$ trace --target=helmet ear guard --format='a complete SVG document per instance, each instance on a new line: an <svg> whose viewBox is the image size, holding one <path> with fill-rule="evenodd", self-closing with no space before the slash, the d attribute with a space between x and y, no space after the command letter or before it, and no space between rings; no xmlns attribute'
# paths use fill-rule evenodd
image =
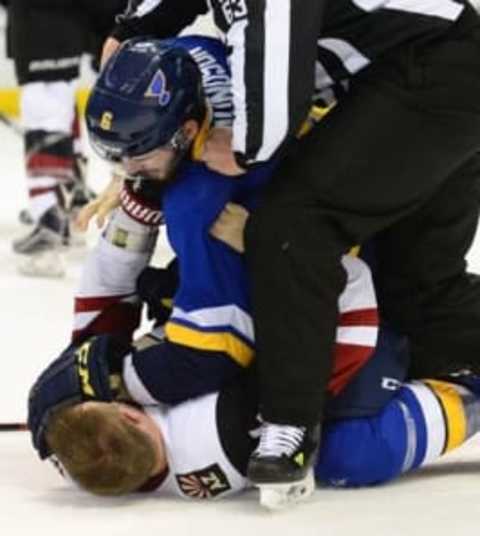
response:
<svg viewBox="0 0 480 536"><path fill-rule="evenodd" d="M162 146L170 146L185 153L185 141L179 133L184 122L192 118L201 124L206 113L206 103L200 70L188 52L175 44L174 40L146 40L142 38L135 38L124 43L118 51L110 58L92 90L86 109L86 119L91 145L101 158L115 162L119 161L124 157L139 156Z"/></svg>

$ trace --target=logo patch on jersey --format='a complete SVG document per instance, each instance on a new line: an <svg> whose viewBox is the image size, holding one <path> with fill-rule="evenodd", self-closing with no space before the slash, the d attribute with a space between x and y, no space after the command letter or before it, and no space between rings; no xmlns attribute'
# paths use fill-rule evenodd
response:
<svg viewBox="0 0 480 536"><path fill-rule="evenodd" d="M195 472L184 474L179 474L175 475L178 484L182 492L189 497L197 499L211 499L231 489L231 486L224 472L218 464L213 464L205 468Z"/></svg>
<svg viewBox="0 0 480 536"><path fill-rule="evenodd" d="M167 90L167 83L165 75L162 70L158 70L152 79L148 88L145 94L145 97L153 97L157 98L160 105L163 106L167 106L171 99L171 92Z"/></svg>

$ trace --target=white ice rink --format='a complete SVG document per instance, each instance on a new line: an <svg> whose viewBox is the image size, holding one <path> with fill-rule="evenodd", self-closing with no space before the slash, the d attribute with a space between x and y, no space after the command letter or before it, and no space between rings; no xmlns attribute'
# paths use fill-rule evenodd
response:
<svg viewBox="0 0 480 536"><path fill-rule="evenodd" d="M146 496L114 500L96 498L70 488L50 467L37 459L26 432L0 433L0 536L35 535L62 536L185 536L248 536L264 535L333 536L447 535L463 536L475 534L480 524L480 443L478 437L441 461L389 485L365 490L318 490L312 501L293 510L273 515L259 510L253 491L239 498L217 503L194 503ZM39 371L66 345L69 335L72 307L72 293L79 273L81 256L77 253L69 259L67 277L63 280L28 279L17 275L10 242L24 230L17 222L17 212L26 204L25 186L22 173L21 142L8 128L0 125L0 334L0 422L25 420L27 391ZM106 182L107 174L97 162L91 169L92 182L97 188ZM470 255L473 268L480 268L480 243L477 243Z"/></svg>

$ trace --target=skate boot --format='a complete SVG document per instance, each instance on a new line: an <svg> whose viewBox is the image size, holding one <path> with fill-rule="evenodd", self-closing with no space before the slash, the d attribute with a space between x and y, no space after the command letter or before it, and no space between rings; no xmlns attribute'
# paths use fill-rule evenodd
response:
<svg viewBox="0 0 480 536"><path fill-rule="evenodd" d="M33 277L52 277L56 278L61 277L65 274L65 266L63 255L65 249L69 242L68 219L63 210L59 206L54 206L47 210L42 216L31 232L26 236L14 241L13 246L14 252L22 256L18 269L21 274Z"/></svg>
<svg viewBox="0 0 480 536"><path fill-rule="evenodd" d="M260 502L262 506L274 510L281 509L306 499L313 493L315 486L313 468L320 441L320 425L309 427L300 427L264 422L260 430L260 442L250 458L247 470L247 476L260 491Z"/></svg>
<svg viewBox="0 0 480 536"><path fill-rule="evenodd" d="M480 399L480 374L472 372L471 368L463 368L451 373L439 377L440 380L455 384L463 387L472 393L472 394L476 399Z"/></svg>
<svg viewBox="0 0 480 536"><path fill-rule="evenodd" d="M24 208L19 212L18 217L20 223L27 226L31 226L34 224L34 220L28 208Z"/></svg>

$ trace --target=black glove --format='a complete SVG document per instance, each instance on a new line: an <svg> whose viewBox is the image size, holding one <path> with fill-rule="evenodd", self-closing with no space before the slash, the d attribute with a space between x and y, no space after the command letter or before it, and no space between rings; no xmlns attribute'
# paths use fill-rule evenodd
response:
<svg viewBox="0 0 480 536"><path fill-rule="evenodd" d="M28 426L31 433L34 448L38 451L40 458L44 459L50 455L50 451L45 439L45 432L52 413L59 408L88 400L113 401L117 395L121 384L118 380L122 370L124 357L131 351L131 347L124 342L109 335L103 335L90 338L79 344L71 344L57 359L53 361L39 377L29 392L28 409Z"/></svg>
<svg viewBox="0 0 480 536"><path fill-rule="evenodd" d="M170 303L177 290L179 282L178 269L178 261L175 259L164 269L149 267L145 268L140 274L137 280L136 289L137 293L140 298L147 306L147 315L150 320L154 320L160 325L165 324L169 319L172 309Z"/></svg>

